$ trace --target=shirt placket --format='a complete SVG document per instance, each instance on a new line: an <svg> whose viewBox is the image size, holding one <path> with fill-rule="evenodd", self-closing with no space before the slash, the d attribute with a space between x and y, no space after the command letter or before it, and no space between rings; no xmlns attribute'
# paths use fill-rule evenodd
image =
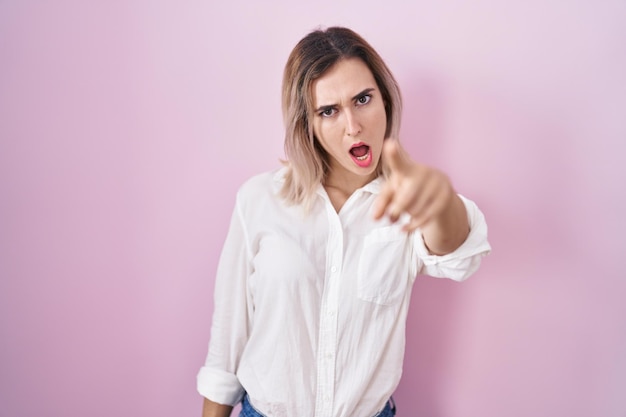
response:
<svg viewBox="0 0 626 417"><path fill-rule="evenodd" d="M329 230L327 246L324 289L321 304L319 338L317 361L317 389L315 413L315 417L331 417L334 403L337 335L337 313L339 298L339 287L343 255L343 233L340 219L331 204L326 202L329 222Z"/></svg>

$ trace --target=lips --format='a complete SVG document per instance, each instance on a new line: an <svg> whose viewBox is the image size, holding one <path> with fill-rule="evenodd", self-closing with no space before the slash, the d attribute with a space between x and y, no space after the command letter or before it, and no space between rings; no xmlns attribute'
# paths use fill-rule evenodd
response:
<svg viewBox="0 0 626 417"><path fill-rule="evenodd" d="M355 144L351 147L349 152L351 157L356 164L361 167L368 167L372 162L372 157L371 148L367 145L361 142Z"/></svg>

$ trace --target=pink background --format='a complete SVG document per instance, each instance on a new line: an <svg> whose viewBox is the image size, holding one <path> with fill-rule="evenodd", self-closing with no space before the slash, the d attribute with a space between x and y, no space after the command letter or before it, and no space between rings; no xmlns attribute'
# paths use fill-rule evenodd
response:
<svg viewBox="0 0 626 417"><path fill-rule="evenodd" d="M214 272L238 185L250 175L277 167L283 152L279 96L282 67L294 43L317 25L347 24L365 36L389 63L404 91L405 108L402 140L415 158L447 171L458 190L477 201L487 216L493 250L476 276L461 284L426 277L417 280L411 309L405 373L396 397L402 416L447 417L626 416L626 275L623 271L626 198L626 2L611 1L447 2L362 1L256 2L164 1L52 2L0 1L0 416L199 416L201 399L195 390L195 375L204 358L209 335Z"/></svg>

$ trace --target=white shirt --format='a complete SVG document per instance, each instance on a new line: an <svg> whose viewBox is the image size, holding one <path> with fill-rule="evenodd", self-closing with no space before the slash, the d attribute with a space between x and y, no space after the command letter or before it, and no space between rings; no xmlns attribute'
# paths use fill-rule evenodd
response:
<svg viewBox="0 0 626 417"><path fill-rule="evenodd" d="M247 391L253 406L266 416L369 417L381 410L398 385L401 376L405 344L405 326L412 285L418 273L462 281L477 270L482 256L490 251L484 217L474 203L462 197L467 210L471 231L464 244L452 253L442 256L429 255L419 231L409 234L401 230L402 225L373 220L371 210L382 184L380 177L353 193L337 214L323 187L319 186L318 197L309 214L305 215L301 207L286 205L278 193L282 185L285 169L276 172L259 175L246 182L239 190L231 223L218 266L215 290L215 307L207 358L197 377L197 388L200 394L215 402L236 405Z"/></svg>

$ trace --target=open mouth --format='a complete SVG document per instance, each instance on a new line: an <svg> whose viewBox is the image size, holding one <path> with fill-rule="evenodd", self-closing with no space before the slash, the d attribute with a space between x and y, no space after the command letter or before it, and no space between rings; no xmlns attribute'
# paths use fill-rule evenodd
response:
<svg viewBox="0 0 626 417"><path fill-rule="evenodd" d="M370 165L372 161L372 157L371 150L369 146L363 143L356 143L349 151L351 156L353 160L358 166L362 167L366 167Z"/></svg>

